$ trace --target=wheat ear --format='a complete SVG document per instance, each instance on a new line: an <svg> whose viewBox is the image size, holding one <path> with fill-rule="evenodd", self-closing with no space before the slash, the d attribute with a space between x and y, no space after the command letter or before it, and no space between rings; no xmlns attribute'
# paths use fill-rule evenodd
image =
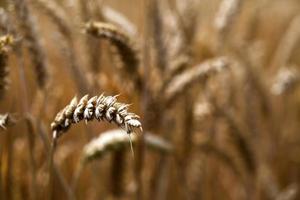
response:
<svg viewBox="0 0 300 200"><path fill-rule="evenodd" d="M96 138L91 141L85 145L81 156L81 160L76 171L73 181L73 189L75 189L79 178L83 169L85 165L97 159L100 159L107 154L111 152L118 152L124 149L129 148L129 140L128 136L124 134L122 130L118 129L110 130L102 133ZM173 146L162 138L151 133L146 133L144 139L145 144L148 148L161 154L168 154L173 152ZM139 142L137 135L132 135L131 138L133 145L135 145Z"/></svg>
<svg viewBox="0 0 300 200"><path fill-rule="evenodd" d="M300 76L299 71L295 68L281 68L278 72L276 76L273 84L271 88L271 90L272 94L276 95L280 95L285 94L289 91L291 91L295 86L299 84L300 80Z"/></svg>
<svg viewBox="0 0 300 200"><path fill-rule="evenodd" d="M8 58L7 51L7 47L13 44L14 39L13 38L11 35L7 35L0 37L0 99L2 99L6 89L7 85L8 85L7 80L8 73L7 62L7 56Z"/></svg>
<svg viewBox="0 0 300 200"><path fill-rule="evenodd" d="M108 132L101 133L99 137L93 140L86 145L85 146L83 151L82 158L84 162L90 161L101 158L108 152L120 149L122 149L125 147L130 147L128 137L121 130L117 129L116 130L106 131ZM146 133L145 136L145 143L149 148L157 151L161 153L170 153L172 150L172 145L167 142L158 136L155 135L150 133ZM138 135L132 135L131 138L132 144L133 142L134 146L138 139Z"/></svg>
<svg viewBox="0 0 300 200"><path fill-rule="evenodd" d="M130 34L132 36L136 36L137 34L137 28L128 18L118 11L108 6L103 6L102 11L103 17L105 20L106 21L110 22L119 26L124 30Z"/></svg>
<svg viewBox="0 0 300 200"><path fill-rule="evenodd" d="M191 68L176 76L167 83L166 84L164 91L164 96L166 104L166 105L170 105L176 98L178 96L184 93L188 87L192 85L193 83L205 80L212 75L217 73L228 67L229 61L229 60L224 57L218 57L220 58L215 58L204 62L192 68Z"/></svg>
<svg viewBox="0 0 300 200"><path fill-rule="evenodd" d="M55 1L39 0L31 0L36 6L38 8L43 11L44 11L45 14L48 15L57 26L60 30L61 33L68 38L71 36L71 30L70 26L68 22L69 21L67 16L66 15L66 14L61 8Z"/></svg>
<svg viewBox="0 0 300 200"><path fill-rule="evenodd" d="M112 45L116 48L120 57L126 68L124 70L129 77L134 79L135 86L139 89L142 89L142 81L140 77L138 69L140 61L138 55L138 53L133 42L127 34L120 30L115 26L111 24L107 23L99 22L88 22L90 23L86 23L84 31L88 34L97 38L101 38L109 40Z"/></svg>
<svg viewBox="0 0 300 200"><path fill-rule="evenodd" d="M57 138L62 134L60 133L66 132L72 123L77 123L83 120L89 121L95 118L99 121L105 120L109 122L113 122L124 129L125 129L128 134L132 133L134 130L134 128L139 128L142 132L142 126L139 120L139 116L133 113L128 112L128 104L121 103L117 102L116 96L104 96L102 93L99 97L95 96L89 99L88 95L86 95L79 100L78 103L77 97L73 98L69 105L68 105L56 115L55 120L51 123L51 127L53 132L53 138Z"/></svg>
<svg viewBox="0 0 300 200"><path fill-rule="evenodd" d="M221 37L226 37L230 28L232 25L235 18L239 13L240 12L243 1L244 0L223 0L221 3L215 19L215 27L219 33Z"/></svg>
<svg viewBox="0 0 300 200"><path fill-rule="evenodd" d="M6 114L2 115L4 114L0 114L0 127L5 130L7 126L9 126L15 124L15 120L12 116L7 113Z"/></svg>
<svg viewBox="0 0 300 200"><path fill-rule="evenodd" d="M77 88L80 92L80 94L84 94L88 92L89 87L87 79L78 64L78 60L75 54L74 39L73 41L71 25L70 24L67 16L63 9L55 2L54 1L38 0L37 0L33 2L35 3L36 7L45 12L45 13L54 23L57 27L62 36L65 38L66 44L66 49L64 53L69 61L70 63L70 70Z"/></svg>
<svg viewBox="0 0 300 200"><path fill-rule="evenodd" d="M47 74L48 74L47 70L47 66L46 59L42 46L37 33L35 20L34 22L33 17L29 12L28 3L26 0L13 0L14 5L16 12L16 16L19 21L20 27L24 35L24 38L27 43L27 46L30 53L31 61L35 68L38 85L40 88L44 88L46 83Z"/></svg>
<svg viewBox="0 0 300 200"><path fill-rule="evenodd" d="M280 40L280 41L277 48L271 61L271 66L277 68L277 67L281 67L285 65L289 62L290 57L292 56L293 52L297 46L297 41L299 41L300 35L300 15L296 15L292 20L286 30L286 31Z"/></svg>

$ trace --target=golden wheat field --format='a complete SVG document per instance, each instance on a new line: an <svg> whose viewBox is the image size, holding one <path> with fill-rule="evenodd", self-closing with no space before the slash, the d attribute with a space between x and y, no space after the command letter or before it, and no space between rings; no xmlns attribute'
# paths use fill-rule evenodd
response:
<svg viewBox="0 0 300 200"><path fill-rule="evenodd" d="M296 200L300 198L300 0L295 0L0 0L0 200L216 200Z"/></svg>

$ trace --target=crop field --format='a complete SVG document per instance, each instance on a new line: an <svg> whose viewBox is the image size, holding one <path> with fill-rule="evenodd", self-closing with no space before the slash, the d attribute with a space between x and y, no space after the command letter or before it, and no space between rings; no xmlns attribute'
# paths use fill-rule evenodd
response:
<svg viewBox="0 0 300 200"><path fill-rule="evenodd" d="M300 0L0 0L0 200L295 200L300 199L300 11Z"/></svg>

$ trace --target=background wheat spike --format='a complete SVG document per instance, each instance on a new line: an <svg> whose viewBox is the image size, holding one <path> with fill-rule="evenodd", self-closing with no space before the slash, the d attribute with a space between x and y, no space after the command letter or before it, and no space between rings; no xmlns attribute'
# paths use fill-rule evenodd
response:
<svg viewBox="0 0 300 200"><path fill-rule="evenodd" d="M93 139L92 141L85 145L84 150L83 148L82 158L85 162L100 158L107 152L119 149L123 149L125 146L129 147L128 138L121 130L115 129L117 130L113 130L105 132L100 134L98 138ZM150 133L145 133L145 138L144 138L146 146L161 153L168 153L172 152L172 148L173 148L171 144L160 137ZM137 141L137 135L134 135L130 137L134 145Z"/></svg>
<svg viewBox="0 0 300 200"><path fill-rule="evenodd" d="M194 67L189 69L178 75L173 77L166 85L164 93L165 100L167 105L171 104L176 98L180 94L184 93L185 89L192 85L193 83L198 82L202 80L204 80L212 75L217 73L228 67L229 61L228 59L224 57L219 57L221 58L215 58L204 62Z"/></svg>
<svg viewBox="0 0 300 200"><path fill-rule="evenodd" d="M132 133L135 128L139 128L142 132L142 126L139 120L139 116L133 113L128 112L128 104L121 103L117 102L117 96L104 96L102 93L100 96L96 96L89 98L87 94L78 101L75 96L68 105L57 114L54 120L51 124L51 126L53 133L53 138L60 137L61 133L67 131L72 123L77 123L83 120L89 121L95 119L99 121L105 120L110 123L113 122L119 126L125 129L128 134Z"/></svg>
<svg viewBox="0 0 300 200"><path fill-rule="evenodd" d="M115 46L118 52L125 67L123 70L126 75L132 79L138 89L142 89L142 85L143 81L141 79L139 72L139 66L140 62L138 54L136 47L130 37L126 33L122 31L117 27L109 23L91 21L85 24L84 31L89 34L97 38L103 38L109 40L112 45Z"/></svg>
<svg viewBox="0 0 300 200"><path fill-rule="evenodd" d="M16 16L19 20L19 25L21 30L29 52L30 53L31 61L35 68L38 85L40 88L44 88L48 74L47 64L46 59L45 53L42 47L36 24L33 17L30 12L28 7L28 3L27 0L12 0L15 10Z"/></svg>
<svg viewBox="0 0 300 200"><path fill-rule="evenodd" d="M0 98L2 98L4 94L5 90L7 86L7 79L8 71L7 64L7 60L8 54L7 56L8 50L7 52L7 47L12 45L14 40L12 36L10 35L7 35L0 37Z"/></svg>

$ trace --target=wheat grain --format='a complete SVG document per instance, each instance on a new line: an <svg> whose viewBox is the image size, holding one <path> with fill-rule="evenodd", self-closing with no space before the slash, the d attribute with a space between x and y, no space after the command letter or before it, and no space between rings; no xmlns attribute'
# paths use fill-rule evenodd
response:
<svg viewBox="0 0 300 200"><path fill-rule="evenodd" d="M129 105L117 102L116 96L104 96L102 93L99 97L95 96L89 99L88 95L83 96L78 103L77 97L73 98L69 104L56 115L55 120L51 123L51 127L53 132L53 138L58 138L62 133L67 131L72 123L77 123L83 120L89 121L95 118L99 121L105 120L109 122L113 122L119 126L125 129L128 134L132 133L134 130L134 128L139 128L142 132L142 126L139 120L139 116L133 113L127 111Z"/></svg>

